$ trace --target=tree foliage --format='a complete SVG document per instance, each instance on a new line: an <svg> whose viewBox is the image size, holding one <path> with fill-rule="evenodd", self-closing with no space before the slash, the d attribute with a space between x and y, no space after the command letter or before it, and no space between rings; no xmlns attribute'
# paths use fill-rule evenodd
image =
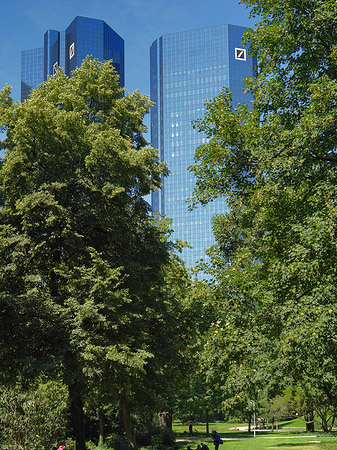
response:
<svg viewBox="0 0 337 450"><path fill-rule="evenodd" d="M27 379L43 372L51 377L62 375L68 387L72 404L71 410L79 448L84 448L83 401L89 401L104 404L109 396L122 404L126 423L130 424L129 397L147 372L153 373L161 371L160 364L167 363L178 346L170 337L174 321L183 309L178 298L166 287L166 272L171 260L167 230L152 218L144 196L161 186L161 178L167 174L166 166L156 160L156 150L148 146L142 135L146 129L142 120L150 105L148 99L137 91L130 95L122 92L111 62L100 63L87 58L69 79L60 71L37 90L23 103L15 104L10 96L10 90L7 86L0 94L0 126L6 137L1 143L6 152L0 168L0 258L2 270L0 276L0 374L4 383L16 376ZM130 428L129 433L130 442L135 445ZM95 394L90 400L89 391Z"/></svg>
<svg viewBox="0 0 337 450"><path fill-rule="evenodd" d="M58 447L60 443L64 441L66 434L66 429L68 422L68 394L66 386L59 382L40 382L35 385L31 385L24 388L18 384L14 387L8 387L1 389L0 394L1 398L0 409L1 439L5 442L9 449L21 447L28 448L33 445L35 449L40 450L52 449Z"/></svg>
<svg viewBox="0 0 337 450"><path fill-rule="evenodd" d="M210 334L206 348L213 358L205 358L212 376L222 372L221 383L230 398L250 390L249 397L258 397L258 391L268 384L270 396L292 378L306 386L315 405L324 404L336 411L337 405L336 389L337 367L335 362L337 337L336 330L336 253L337 249L336 204L337 80L337 7L335 1L313 0L296 1L243 0L254 16L261 16L256 28L247 32L245 38L250 44L250 51L258 57L257 76L247 80L247 90L253 94L253 105L232 106L230 93L225 90L208 104L205 118L195 125L209 137L209 142L196 150L196 165L192 168L197 178L194 202L206 203L219 196L226 197L230 212L213 220L217 245L209 251L212 261L209 270L216 281L211 301L216 305L219 316L215 331Z"/></svg>

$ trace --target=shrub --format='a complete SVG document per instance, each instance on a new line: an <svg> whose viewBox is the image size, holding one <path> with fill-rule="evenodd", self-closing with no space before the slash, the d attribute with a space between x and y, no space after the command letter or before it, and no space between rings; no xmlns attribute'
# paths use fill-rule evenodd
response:
<svg viewBox="0 0 337 450"><path fill-rule="evenodd" d="M68 394L67 389L63 384L56 382L50 381L46 383L42 383L27 390L18 385L13 388L6 388L1 390L0 415L0 421L3 431L3 438L9 446L16 446L24 448L34 448L34 450L51 450L57 448L59 444L63 442L65 438L68 415L67 412L67 406Z"/></svg>
<svg viewBox="0 0 337 450"><path fill-rule="evenodd" d="M105 444L107 445L109 449L118 450L128 450L128 445L127 441L125 437L115 433L110 433L106 438Z"/></svg>
<svg viewBox="0 0 337 450"><path fill-rule="evenodd" d="M152 435L151 442L151 447L154 449L161 449L166 446L173 446L173 445L175 441L175 435L173 431L169 429L164 429L166 430L161 430L158 432Z"/></svg>

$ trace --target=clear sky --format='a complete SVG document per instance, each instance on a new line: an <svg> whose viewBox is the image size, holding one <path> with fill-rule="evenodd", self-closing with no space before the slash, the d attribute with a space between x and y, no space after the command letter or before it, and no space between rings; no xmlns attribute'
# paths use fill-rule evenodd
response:
<svg viewBox="0 0 337 450"><path fill-rule="evenodd" d="M21 50L43 47L43 35L47 29L52 29L64 31L76 15L99 19L103 20L125 40L125 82L127 90L132 93L137 88L144 94L149 94L149 49L153 41L164 34L193 29L223 24L231 24L254 27L255 19L249 19L249 10L243 5L239 5L238 0L90 0L3 0L1 6L0 49L0 89L7 83L12 86L12 95L15 100L20 101L21 57Z"/></svg>

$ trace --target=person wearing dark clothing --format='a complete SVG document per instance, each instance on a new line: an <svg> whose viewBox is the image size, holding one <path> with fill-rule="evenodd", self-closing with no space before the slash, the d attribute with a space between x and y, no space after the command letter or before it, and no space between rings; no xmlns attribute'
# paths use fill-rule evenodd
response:
<svg viewBox="0 0 337 450"><path fill-rule="evenodd" d="M201 450L209 450L209 448L206 444L202 443L201 444Z"/></svg>
<svg viewBox="0 0 337 450"><path fill-rule="evenodd" d="M218 450L219 448L219 444L222 443L221 440L220 434L217 432L215 431L217 430L212 430L212 436L214 444L215 450Z"/></svg>

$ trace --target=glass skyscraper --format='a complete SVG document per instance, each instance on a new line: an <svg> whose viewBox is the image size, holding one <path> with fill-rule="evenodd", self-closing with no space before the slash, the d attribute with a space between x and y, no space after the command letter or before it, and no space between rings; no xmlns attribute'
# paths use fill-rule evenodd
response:
<svg viewBox="0 0 337 450"><path fill-rule="evenodd" d="M40 48L22 51L21 60L21 101L27 98L31 90L46 80L50 76L54 75L59 67L62 67L66 75L70 76L72 71L77 67L81 66L83 60L87 55L91 55L101 61L112 59L114 66L120 77L120 85L124 87L124 40L110 27L105 22L101 20L77 16L68 27L65 31L48 30L44 36L44 46Z"/></svg>
<svg viewBox="0 0 337 450"><path fill-rule="evenodd" d="M243 93L243 78L254 75L256 61L247 55L247 49L241 44L244 27L232 25L223 25L164 35L152 43L150 54L151 99L155 104L151 112L151 137L152 145L160 150L159 159L167 162L170 174L164 181L164 186L161 190L153 193L151 200L153 210L167 216L173 220L173 237L188 242L193 248L184 248L182 256L188 266L194 266L197 261L205 258L205 249L209 248L214 242L211 219L215 215L227 211L224 199L218 199L204 207L199 207L190 213L186 199L192 195L194 184L194 176L187 168L194 163L195 148L206 141L205 135L192 128L191 122L204 116L205 110L204 102L218 95L223 87L228 87L233 95L233 105L250 102L251 97Z"/></svg>

